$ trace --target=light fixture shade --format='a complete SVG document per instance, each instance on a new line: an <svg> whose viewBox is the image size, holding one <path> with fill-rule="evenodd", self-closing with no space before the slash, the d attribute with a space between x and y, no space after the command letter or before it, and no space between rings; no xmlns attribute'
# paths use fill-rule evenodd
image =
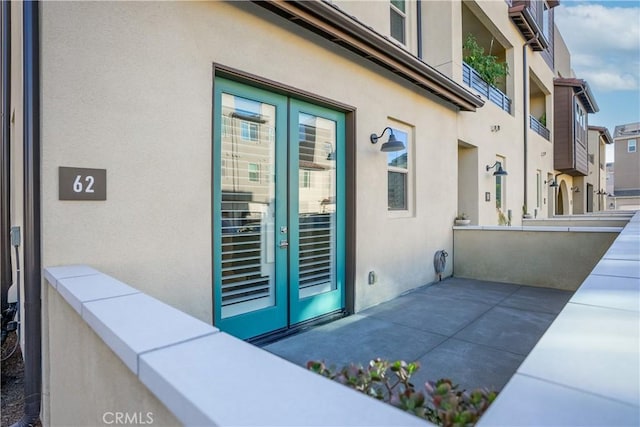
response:
<svg viewBox="0 0 640 427"><path fill-rule="evenodd" d="M498 169L493 173L493 176L505 176L509 174L503 169L501 165L498 165Z"/></svg>
<svg viewBox="0 0 640 427"><path fill-rule="evenodd" d="M554 179L549 186L553 188L554 188L558 187L557 181Z"/></svg>
<svg viewBox="0 0 640 427"><path fill-rule="evenodd" d="M387 142L382 145L381 150L383 152L392 152L404 150L406 148L403 142L396 139L395 134L391 133Z"/></svg>

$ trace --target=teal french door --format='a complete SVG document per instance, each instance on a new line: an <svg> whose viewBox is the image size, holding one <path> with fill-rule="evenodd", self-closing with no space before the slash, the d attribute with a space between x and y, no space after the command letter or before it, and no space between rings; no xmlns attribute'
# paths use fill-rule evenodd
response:
<svg viewBox="0 0 640 427"><path fill-rule="evenodd" d="M214 322L220 329L241 338L248 338L285 328L344 308L345 212L344 158L345 128L343 113L226 79L216 78L214 95L214 187L213 191L214 303Z"/></svg>

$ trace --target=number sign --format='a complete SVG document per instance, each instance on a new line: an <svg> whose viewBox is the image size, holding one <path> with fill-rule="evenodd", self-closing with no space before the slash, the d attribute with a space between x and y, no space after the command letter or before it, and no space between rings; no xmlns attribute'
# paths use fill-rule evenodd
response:
<svg viewBox="0 0 640 427"><path fill-rule="evenodd" d="M63 167L59 167L59 200L106 200L106 169L96 169Z"/></svg>

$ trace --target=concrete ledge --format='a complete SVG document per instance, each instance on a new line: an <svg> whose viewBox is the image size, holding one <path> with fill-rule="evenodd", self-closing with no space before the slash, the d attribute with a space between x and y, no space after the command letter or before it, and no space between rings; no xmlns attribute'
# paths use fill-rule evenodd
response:
<svg viewBox="0 0 640 427"><path fill-rule="evenodd" d="M120 359L134 375L133 379L144 384L173 415L185 425L302 426L400 426L425 426L425 421L297 366L225 333L88 266L78 265L45 268L44 275L47 281ZM132 402L117 402L118 395L111 395L113 408L125 407ZM103 384L91 382L91 386L100 388ZM82 390L89 396L93 396L92 390ZM72 352L85 351L81 345Z"/></svg>
<svg viewBox="0 0 640 427"><path fill-rule="evenodd" d="M454 227L453 273L455 277L502 282L575 291L590 273L595 265L599 262L623 229L618 227L508 227Z"/></svg>
<svg viewBox="0 0 640 427"><path fill-rule="evenodd" d="M640 212L638 212L620 234L603 257L519 368L477 426L511 425L515 422L522 426L559 425L573 426L577 425L592 426L614 425L619 426L640 426Z"/></svg>
<svg viewBox="0 0 640 427"><path fill-rule="evenodd" d="M558 226L551 225L547 226L454 226L453 229L463 231L463 230L474 231L480 230L514 232L521 231L544 232L567 232L574 231L572 232L615 233L619 233L625 228L620 226L613 227L591 226Z"/></svg>

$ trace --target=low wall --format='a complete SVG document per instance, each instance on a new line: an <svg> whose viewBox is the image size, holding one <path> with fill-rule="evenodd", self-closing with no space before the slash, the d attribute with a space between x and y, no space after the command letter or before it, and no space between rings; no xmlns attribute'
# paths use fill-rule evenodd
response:
<svg viewBox="0 0 640 427"><path fill-rule="evenodd" d="M625 227L521 365L495 401L478 423L478 427L511 425L530 426L640 426L640 211Z"/></svg>
<svg viewBox="0 0 640 427"><path fill-rule="evenodd" d="M617 227L496 227L470 226L472 227L454 227L453 276L459 277L575 291L601 258L622 229Z"/></svg>
<svg viewBox="0 0 640 427"><path fill-rule="evenodd" d="M167 426L183 425L204 426L350 426L431 425L423 420L304 369L225 333L88 266L60 266L45 268L44 275L47 283L49 349L44 374L50 392L45 424L55 426L90 426L128 424Z"/></svg>
<svg viewBox="0 0 640 427"><path fill-rule="evenodd" d="M120 424L148 424L160 426L173 426L181 424L152 393L140 382L138 378L69 305L57 291L53 290L49 294L49 347L50 351L49 388L49 405L48 424L52 426L95 426L116 424L116 416Z"/></svg>
<svg viewBox="0 0 640 427"><path fill-rule="evenodd" d="M567 227L623 227L628 223L629 219L625 217L616 218L612 217L595 218L560 218L538 219L522 219L522 225L525 226L546 227L550 226Z"/></svg>

